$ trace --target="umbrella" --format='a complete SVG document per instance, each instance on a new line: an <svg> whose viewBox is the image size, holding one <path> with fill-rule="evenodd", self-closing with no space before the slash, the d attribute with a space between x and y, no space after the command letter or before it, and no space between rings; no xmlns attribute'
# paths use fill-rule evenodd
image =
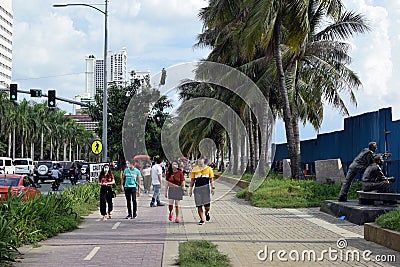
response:
<svg viewBox="0 0 400 267"><path fill-rule="evenodd" d="M146 155L137 155L132 159L137 160L150 160L151 159L150 156Z"/></svg>

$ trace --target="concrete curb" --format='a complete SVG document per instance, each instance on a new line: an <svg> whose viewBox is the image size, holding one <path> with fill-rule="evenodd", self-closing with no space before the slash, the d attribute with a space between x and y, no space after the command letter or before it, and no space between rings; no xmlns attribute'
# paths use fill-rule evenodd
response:
<svg viewBox="0 0 400 267"><path fill-rule="evenodd" d="M250 182L229 177L223 176L221 176L217 178L218 180L227 182L231 184L234 184L239 187L243 189L248 187L250 184Z"/></svg>
<svg viewBox="0 0 400 267"><path fill-rule="evenodd" d="M386 229L381 227L375 223L365 223L364 226L364 239L370 241L371 241L397 251L400 251L400 232L388 229Z"/></svg>

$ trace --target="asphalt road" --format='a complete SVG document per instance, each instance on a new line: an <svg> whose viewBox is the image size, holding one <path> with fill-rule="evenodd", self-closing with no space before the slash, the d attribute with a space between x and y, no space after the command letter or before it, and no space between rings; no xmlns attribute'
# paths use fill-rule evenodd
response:
<svg viewBox="0 0 400 267"><path fill-rule="evenodd" d="M51 187L51 183L50 182L42 183L39 182L39 183L41 186L39 189L42 194L46 194L50 191L52 191ZM61 183L58 191L60 192L68 188L72 187L70 180L66 179L63 179L65 180ZM78 181L76 186L78 186L81 184L86 182L86 179L82 179Z"/></svg>

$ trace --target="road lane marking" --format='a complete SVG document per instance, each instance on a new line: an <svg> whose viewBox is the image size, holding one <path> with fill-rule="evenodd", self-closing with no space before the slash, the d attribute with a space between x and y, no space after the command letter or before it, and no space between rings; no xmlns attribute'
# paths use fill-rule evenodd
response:
<svg viewBox="0 0 400 267"><path fill-rule="evenodd" d="M118 228L118 226L122 223L120 222L116 222L112 228L114 230Z"/></svg>
<svg viewBox="0 0 400 267"><path fill-rule="evenodd" d="M84 258L85 261L89 261L93 258L100 248L101 247L94 247L90 253Z"/></svg>

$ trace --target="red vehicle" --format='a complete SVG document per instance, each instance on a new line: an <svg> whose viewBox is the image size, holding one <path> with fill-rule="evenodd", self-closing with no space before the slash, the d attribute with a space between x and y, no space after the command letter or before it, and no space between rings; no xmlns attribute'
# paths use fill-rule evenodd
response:
<svg viewBox="0 0 400 267"><path fill-rule="evenodd" d="M30 177L26 175L4 174L0 174L0 201L7 200L8 198L8 190L11 185L11 193L18 196L24 192L26 192L22 198L23 200L27 200L41 194L39 190L40 185L36 185Z"/></svg>

